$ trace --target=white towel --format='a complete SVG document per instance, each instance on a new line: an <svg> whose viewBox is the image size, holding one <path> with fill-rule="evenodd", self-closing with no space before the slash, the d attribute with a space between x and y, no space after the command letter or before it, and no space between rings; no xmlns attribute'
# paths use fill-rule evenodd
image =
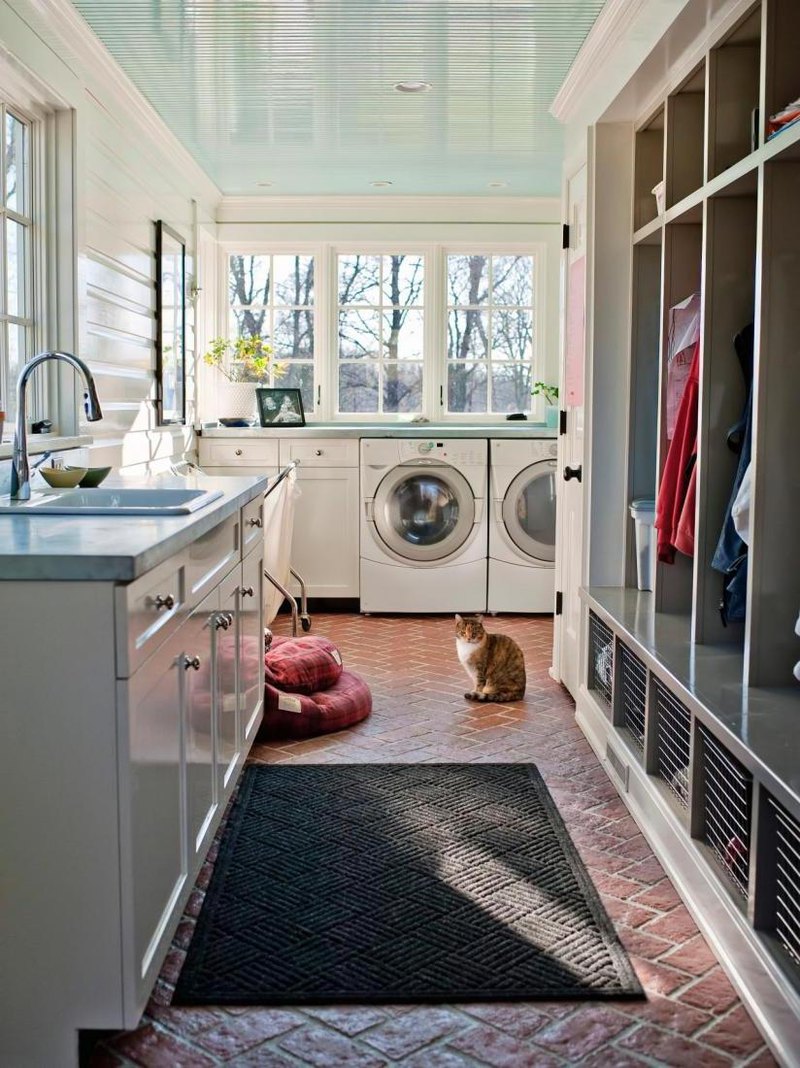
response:
<svg viewBox="0 0 800 1068"><path fill-rule="evenodd" d="M288 585L291 562L291 547L295 506L295 502L301 491L297 483L297 469L293 469L289 474L264 501L264 568L284 586ZM275 617L283 601L283 595L269 582L265 579L265 625L269 625Z"/></svg>

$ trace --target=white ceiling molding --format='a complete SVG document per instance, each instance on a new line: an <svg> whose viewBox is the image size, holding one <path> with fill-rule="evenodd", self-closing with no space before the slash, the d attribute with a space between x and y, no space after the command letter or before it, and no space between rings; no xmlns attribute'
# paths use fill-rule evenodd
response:
<svg viewBox="0 0 800 1068"><path fill-rule="evenodd" d="M589 125L600 118L690 0L609 0L583 44L550 109L552 115L564 124L581 123Z"/></svg>
<svg viewBox="0 0 800 1068"><path fill-rule="evenodd" d="M70 67L98 103L118 121L129 123L141 132L145 141L153 143L179 166L186 167L193 189L201 190L206 200L214 205L222 197L221 191L174 134L126 74L69 0L6 0L9 4L47 46Z"/></svg>
<svg viewBox="0 0 800 1068"><path fill-rule="evenodd" d="M339 195L326 197L226 196L219 202L217 223L273 222L278 223L368 223L373 222L426 223L487 223L548 224L560 222L560 202L558 197L508 197L466 196L458 197L378 195L369 194L362 196Z"/></svg>

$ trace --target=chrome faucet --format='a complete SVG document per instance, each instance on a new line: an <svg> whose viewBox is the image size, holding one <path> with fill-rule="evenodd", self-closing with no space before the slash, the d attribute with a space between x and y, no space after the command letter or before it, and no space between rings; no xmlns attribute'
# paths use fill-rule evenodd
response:
<svg viewBox="0 0 800 1068"><path fill-rule="evenodd" d="M11 499L22 500L29 500L31 495L30 484L30 470L27 449L27 424L26 401L27 383L35 368L48 361L63 361L70 365L83 376L86 388L84 395L84 403L87 419L91 422L101 420L102 413L92 374L83 360L69 353L58 351L48 351L35 356L25 364L18 378L17 389L16 425L13 445L10 495Z"/></svg>

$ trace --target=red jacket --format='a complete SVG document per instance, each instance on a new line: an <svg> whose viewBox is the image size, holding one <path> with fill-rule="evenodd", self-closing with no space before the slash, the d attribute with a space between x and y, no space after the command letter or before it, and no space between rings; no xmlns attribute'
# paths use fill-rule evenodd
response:
<svg viewBox="0 0 800 1068"><path fill-rule="evenodd" d="M670 443L657 497L655 525L658 531L657 546L658 560L673 564L676 550L690 556L694 555L694 533L696 486L696 469L700 341L695 345L688 377L678 411L674 435Z"/></svg>

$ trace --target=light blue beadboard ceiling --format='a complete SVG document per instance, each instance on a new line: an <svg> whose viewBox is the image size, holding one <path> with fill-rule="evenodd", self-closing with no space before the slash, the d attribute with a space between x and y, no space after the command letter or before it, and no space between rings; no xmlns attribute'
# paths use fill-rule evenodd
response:
<svg viewBox="0 0 800 1068"><path fill-rule="evenodd" d="M251 195L558 195L560 186L562 131L547 111L581 44L603 6L602 0L241 0L74 0L74 4L129 76L224 193ZM430 82L431 90L418 95L397 93L392 84L410 80ZM391 181L391 187L374 188L372 181Z"/></svg>

